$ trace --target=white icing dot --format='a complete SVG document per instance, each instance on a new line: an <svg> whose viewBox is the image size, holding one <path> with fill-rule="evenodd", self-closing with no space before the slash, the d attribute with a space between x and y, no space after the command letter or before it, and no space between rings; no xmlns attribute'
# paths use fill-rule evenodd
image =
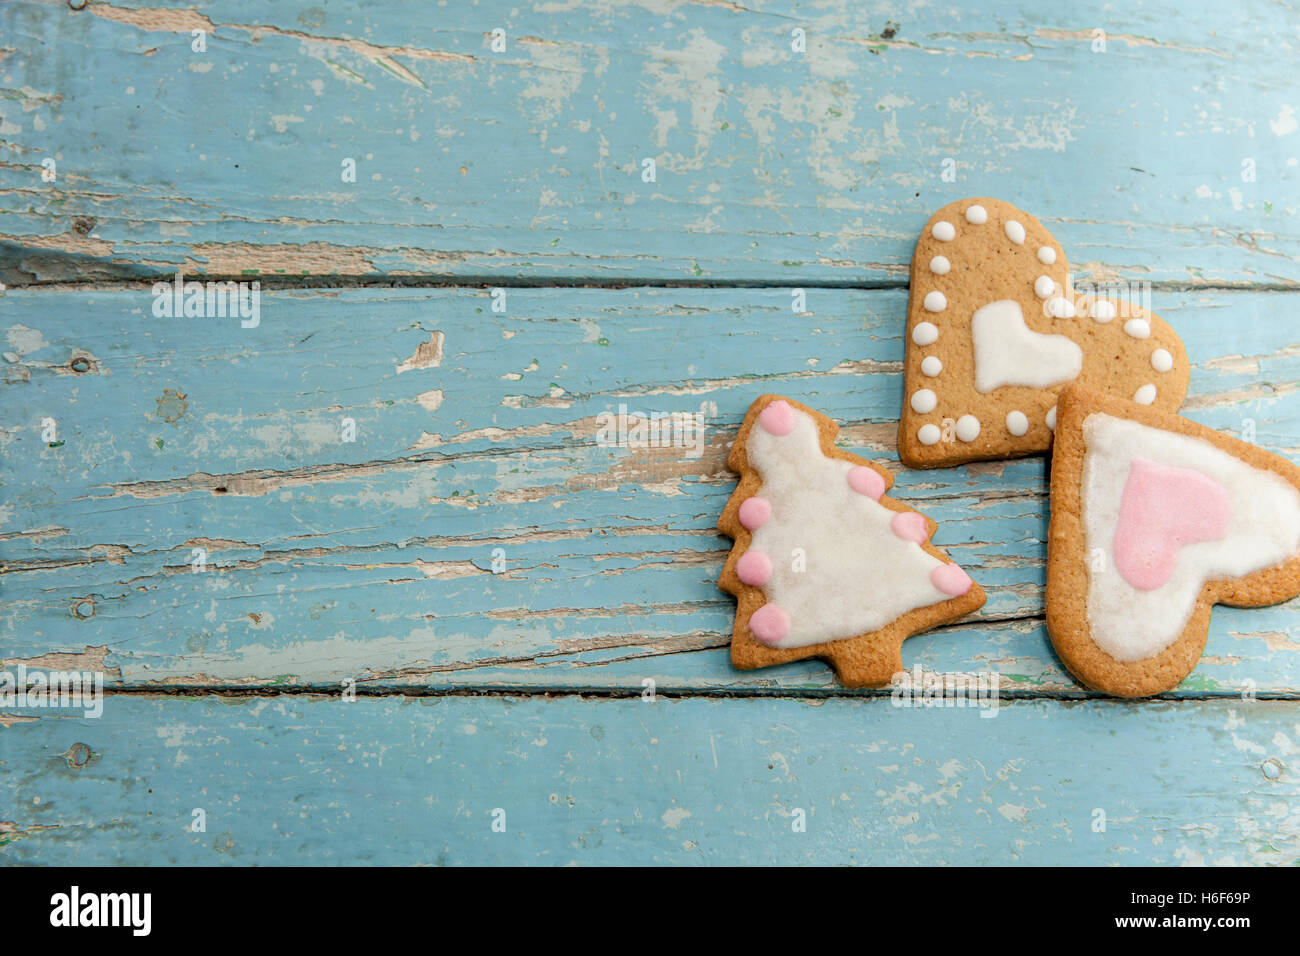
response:
<svg viewBox="0 0 1300 956"><path fill-rule="evenodd" d="M1046 275L1040 275L1035 281L1034 286L1035 292L1038 297L1042 299L1046 299L1054 293L1055 289L1055 283L1053 279Z"/></svg>
<svg viewBox="0 0 1300 956"><path fill-rule="evenodd" d="M921 370L924 375L931 377L936 377L941 373L943 366L942 361L936 356L931 355L924 358L921 364Z"/></svg>
<svg viewBox="0 0 1300 956"><path fill-rule="evenodd" d="M927 293L924 299L924 306L927 311L934 312L939 312L944 310L947 305L946 297L940 292L936 290Z"/></svg>
<svg viewBox="0 0 1300 956"><path fill-rule="evenodd" d="M940 428L933 424L925 424L918 431L918 440L924 445L933 445L937 443L941 436Z"/></svg>
<svg viewBox="0 0 1300 956"><path fill-rule="evenodd" d="M1156 387L1152 384L1145 384L1138 389L1134 396L1134 401L1143 405L1151 405L1154 401L1156 397Z"/></svg>
<svg viewBox="0 0 1300 956"><path fill-rule="evenodd" d="M931 344L937 340L939 334L937 326L929 322L920 322L914 327L912 335L912 340L916 345L923 346Z"/></svg>
<svg viewBox="0 0 1300 956"><path fill-rule="evenodd" d="M1055 429L1057 422L1057 406L1054 405L1048 412L1045 417L1045 421L1048 427L1053 430Z"/></svg>
<svg viewBox="0 0 1300 956"><path fill-rule="evenodd" d="M1152 352L1151 359L1152 367L1159 372L1166 372L1170 371L1173 365L1173 358L1170 352L1162 348L1158 348Z"/></svg>
<svg viewBox="0 0 1300 956"><path fill-rule="evenodd" d="M1013 410L1006 415L1006 426L1008 431L1014 436L1022 436L1027 433L1029 426L1028 418L1024 413L1018 410Z"/></svg>
<svg viewBox="0 0 1300 956"><path fill-rule="evenodd" d="M935 392L929 389L919 389L911 395L910 403L913 410L918 413L924 414L933 411L937 404L937 397Z"/></svg>
<svg viewBox="0 0 1300 956"><path fill-rule="evenodd" d="M1150 335L1150 325L1146 320L1134 318L1127 321L1124 326L1125 333L1132 337L1140 339L1147 339Z"/></svg>
<svg viewBox="0 0 1300 956"><path fill-rule="evenodd" d="M956 235L955 227L951 222L945 221L938 221L932 228L932 234L934 238L943 241L952 241Z"/></svg>
<svg viewBox="0 0 1300 956"><path fill-rule="evenodd" d="M1046 246L1041 246L1037 252L1037 258L1044 264L1050 265L1055 263L1057 257L1056 252L1052 247Z"/></svg>
<svg viewBox="0 0 1300 956"><path fill-rule="evenodd" d="M1090 310L1091 316L1100 323L1106 323L1112 320L1116 317L1116 309L1113 303L1107 300L1101 299L1092 301Z"/></svg>
<svg viewBox="0 0 1300 956"><path fill-rule="evenodd" d="M1022 224L1014 220L1008 220L1005 225L1005 230L1007 237L1017 244L1023 244L1026 237L1026 233Z"/></svg>
<svg viewBox="0 0 1300 956"><path fill-rule="evenodd" d="M1070 318L1076 317L1076 308L1073 302L1068 300L1063 297L1057 296L1046 303L1048 315L1055 319Z"/></svg>
<svg viewBox="0 0 1300 956"><path fill-rule="evenodd" d="M951 266L949 260L945 257L941 255L937 255L932 258L929 266L932 273L940 275L947 274L950 270Z"/></svg>
<svg viewBox="0 0 1300 956"><path fill-rule="evenodd" d="M960 417L956 423L956 434L959 439L964 442L972 442L978 437L981 427L980 421L975 416L968 414Z"/></svg>
<svg viewBox="0 0 1300 956"><path fill-rule="evenodd" d="M977 204L968 208L965 213L966 220L972 224L984 224L988 217L986 209L982 206Z"/></svg>

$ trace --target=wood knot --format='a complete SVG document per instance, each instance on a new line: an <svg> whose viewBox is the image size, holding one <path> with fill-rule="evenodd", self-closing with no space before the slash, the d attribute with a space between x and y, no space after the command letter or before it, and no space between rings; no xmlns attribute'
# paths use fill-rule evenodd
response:
<svg viewBox="0 0 1300 956"><path fill-rule="evenodd" d="M63 755L69 767L80 769L88 764L95 755L89 746L80 742L76 742Z"/></svg>

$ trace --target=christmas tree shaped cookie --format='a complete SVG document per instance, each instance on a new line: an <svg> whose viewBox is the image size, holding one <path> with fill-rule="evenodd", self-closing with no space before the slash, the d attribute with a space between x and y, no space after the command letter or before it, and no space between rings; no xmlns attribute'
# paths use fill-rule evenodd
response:
<svg viewBox="0 0 1300 956"><path fill-rule="evenodd" d="M883 686L902 668L900 646L905 637L968 614L984 605L984 592L929 539L937 526L925 516L884 495L894 481L888 471L834 446L838 426L829 418L794 401L766 394L752 404L730 453L729 465L742 476L719 521L719 529L736 540L719 579L719 586L739 600L731 645L732 662L746 670L816 656L830 661L846 686Z"/></svg>
<svg viewBox="0 0 1300 956"><path fill-rule="evenodd" d="M1003 201L974 197L949 204L933 215L918 241L912 261L906 333L905 388L898 443L900 459L914 468L945 466L973 460L1016 457L1044 451L1051 446L1059 392L1071 382L1172 413L1180 407L1188 388L1189 364L1182 343L1167 324L1147 310L1143 288L1117 287L1111 297L1076 293L1063 249L1036 218Z"/></svg>
<svg viewBox="0 0 1300 956"><path fill-rule="evenodd" d="M1125 698L1170 691L1195 668L1206 643L1213 604L1253 607L1271 604L1300 595L1300 469L1280 457L1177 416L1074 386L1061 395L1052 466L1046 604L1048 630L1059 657L1079 681L1091 688Z"/></svg>

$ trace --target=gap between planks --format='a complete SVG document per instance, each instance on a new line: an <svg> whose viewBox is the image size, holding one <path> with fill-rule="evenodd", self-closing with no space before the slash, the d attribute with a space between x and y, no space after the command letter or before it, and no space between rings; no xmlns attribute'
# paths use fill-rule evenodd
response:
<svg viewBox="0 0 1300 956"><path fill-rule="evenodd" d="M634 687L596 686L577 688L569 686L484 686L469 688L404 687L365 687L358 685L348 693L359 698L572 698L602 700L629 700L643 697L643 689ZM244 685L238 686L169 684L165 686L129 685L103 688L103 697L195 699L204 697L241 698L292 697L306 699L342 699L343 689L321 685L284 686L268 685ZM654 697L672 700L700 699L744 699L765 698L814 701L837 699L889 700L892 688L854 689L838 686L825 688L786 688L774 687L720 688L656 687ZM1152 702L1189 703L1242 700L1240 692L1174 691L1137 699L1110 697L1077 687L1048 691L1023 689L999 690L998 701L1024 702L1053 701L1065 704L1108 703L1139 706ZM1263 691L1252 694L1251 701L1300 702L1300 691ZM23 722L28 715L0 715L0 728L6 721ZM950 710L962 704L918 705L909 709L932 707ZM979 709L976 704L966 704L966 709Z"/></svg>
<svg viewBox="0 0 1300 956"><path fill-rule="evenodd" d="M618 291L638 288L733 289L783 289L796 288L863 291L908 290L908 279L865 281L790 278L786 281L717 278L699 279L681 278L629 277L616 279L576 276L538 278L477 275L433 276L347 276L262 274L254 271L239 273L186 273L181 270L186 281L209 282L258 282L265 291L329 291L355 289L487 289L492 288L537 289L569 288ZM149 290L155 282L172 282L176 272L152 275L65 281L9 283L9 291L79 292ZM1159 280L1146 283L1154 293L1298 293L1300 286L1282 282L1196 282Z"/></svg>

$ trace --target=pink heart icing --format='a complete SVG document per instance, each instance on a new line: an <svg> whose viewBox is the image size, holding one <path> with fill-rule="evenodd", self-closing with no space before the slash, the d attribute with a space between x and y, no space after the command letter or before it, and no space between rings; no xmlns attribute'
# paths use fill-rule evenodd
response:
<svg viewBox="0 0 1300 956"><path fill-rule="evenodd" d="M1227 491L1215 480L1197 470L1170 466L1136 457L1132 459L1123 493L1114 544L1114 564L1124 580L1136 589L1146 591L1158 589L1166 583L1176 567L1179 548L1189 544L1222 539L1227 533L1232 507Z"/></svg>

